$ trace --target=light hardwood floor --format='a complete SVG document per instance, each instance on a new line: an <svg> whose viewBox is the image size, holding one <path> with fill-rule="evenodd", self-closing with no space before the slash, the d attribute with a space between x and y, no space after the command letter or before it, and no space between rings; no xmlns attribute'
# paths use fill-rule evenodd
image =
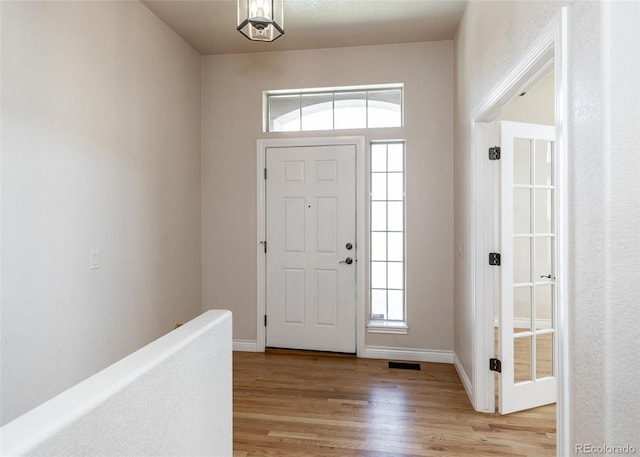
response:
<svg viewBox="0 0 640 457"><path fill-rule="evenodd" d="M234 360L234 457L263 456L342 456L393 457L424 456L555 456L555 404L507 416L477 413L473 411L453 365L421 363L421 371L388 368L388 361L314 354L277 352L257 353L235 352Z"/></svg>

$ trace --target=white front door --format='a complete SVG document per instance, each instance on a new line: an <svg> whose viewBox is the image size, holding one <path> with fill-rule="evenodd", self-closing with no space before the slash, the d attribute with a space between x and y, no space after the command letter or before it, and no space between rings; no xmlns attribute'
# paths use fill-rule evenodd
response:
<svg viewBox="0 0 640 457"><path fill-rule="evenodd" d="M354 353L356 349L356 147L352 144L310 146L270 147L266 148L266 237L267 243L266 266L266 282L267 346L274 347L343 352Z"/></svg>
<svg viewBox="0 0 640 457"><path fill-rule="evenodd" d="M501 270L500 355L502 366L499 388L499 412L504 414L556 402L555 338L556 334L556 227L555 131L555 127L511 122L500 122L501 150Z"/></svg>

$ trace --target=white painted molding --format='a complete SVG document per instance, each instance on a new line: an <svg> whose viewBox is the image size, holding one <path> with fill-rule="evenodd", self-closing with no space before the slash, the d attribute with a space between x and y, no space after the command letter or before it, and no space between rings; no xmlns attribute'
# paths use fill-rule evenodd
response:
<svg viewBox="0 0 640 457"><path fill-rule="evenodd" d="M472 194L470 198L474 203L472 219L473 246L470 247L473 268L472 273L473 306L474 312L472 332L472 357L470 370L473 394L470 398L475 410L479 412L495 411L495 394L488 395L495 390L495 379L487 375L489 371L486 363L488 354L494 354L494 308L491 304L495 303L494 288L487 285L495 283L496 268L488 266L486 254L497 249L493 232L494 214L493 183L497 166L493 161L485 160L487 148L496 143L496 133L493 123L474 122L472 132L472 140L474 147L471 159L473 174Z"/></svg>
<svg viewBox="0 0 640 457"><path fill-rule="evenodd" d="M566 278L559 285L557 291L557 299L562 305L556 307L557 331L557 343L556 356L554 361L558 379L556 417L557 442L556 451L558 455L568 455L572 452L570 439L571 421L570 389L571 383L569 357L569 334L571 326L569 308L570 296L567 284L569 276L568 265L568 211L569 205L568 186L562 186L557 192L557 204L565 208L560 213L556 222L558 235L557 248L557 271L561 278ZM555 117L556 121L556 149L559 153L556 165L556 180L561 180L568 184L569 153L567 128L568 118L568 7L563 7L555 27L555 75L556 85L555 89L556 105Z"/></svg>
<svg viewBox="0 0 640 457"><path fill-rule="evenodd" d="M370 346L366 346L364 353L364 358L381 359L388 359L412 361L454 364L453 351L405 348Z"/></svg>
<svg viewBox="0 0 640 457"><path fill-rule="evenodd" d="M498 118L502 110L523 91L527 90L537 83L554 65L556 36L557 30L557 18L542 33L519 63L498 86L494 88L491 92L476 109L473 116L476 122L490 122Z"/></svg>
<svg viewBox="0 0 640 457"><path fill-rule="evenodd" d="M367 332L370 333L395 334L400 334L404 335L408 334L408 330L409 328L405 322L386 321L378 320L371 320L367 325Z"/></svg>
<svg viewBox="0 0 640 457"><path fill-rule="evenodd" d="M233 351L244 352L259 352L257 348L257 344L255 340L233 340Z"/></svg>
<svg viewBox="0 0 640 457"><path fill-rule="evenodd" d="M470 400L472 405L474 404L473 387L471 382L462 364L454 351L453 356L453 363L455 367L462 384Z"/></svg>
<svg viewBox="0 0 640 457"><path fill-rule="evenodd" d="M261 325L264 321L264 316L266 313L266 255L263 244L266 240L266 220L265 216L266 210L266 186L263 171L266 167L266 147L261 140L258 139L256 148L257 158L256 178L257 192L257 221L256 228L257 232L256 241L257 277L257 302L256 306L257 314L256 343L256 352L264 352L266 344L266 332L265 325Z"/></svg>

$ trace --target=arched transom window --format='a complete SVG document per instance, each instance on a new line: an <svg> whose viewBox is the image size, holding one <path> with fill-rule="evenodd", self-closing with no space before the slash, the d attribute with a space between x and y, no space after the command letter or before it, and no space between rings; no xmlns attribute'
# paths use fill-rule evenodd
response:
<svg viewBox="0 0 640 457"><path fill-rule="evenodd" d="M400 83L392 85L323 89L304 89L292 91L265 91L265 109L264 130L270 132L283 132L350 129L359 129L389 127L401 127L403 123L403 87Z"/></svg>

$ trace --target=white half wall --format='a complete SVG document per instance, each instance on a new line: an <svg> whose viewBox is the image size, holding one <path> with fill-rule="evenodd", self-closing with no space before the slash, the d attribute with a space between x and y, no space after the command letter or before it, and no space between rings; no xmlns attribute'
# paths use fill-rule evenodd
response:
<svg viewBox="0 0 640 457"><path fill-rule="evenodd" d="M3 424L59 393L200 313L200 56L139 2L20 2L1 1L1 161L2 337L1 420ZM99 251L99 269L89 269L90 251Z"/></svg>
<svg viewBox="0 0 640 457"><path fill-rule="evenodd" d="M232 317L230 311L214 310L205 313L11 422L0 428L2 455L14 457L28 455L53 456L71 455L80 456L205 456L228 457L232 455L233 432L232 417Z"/></svg>

